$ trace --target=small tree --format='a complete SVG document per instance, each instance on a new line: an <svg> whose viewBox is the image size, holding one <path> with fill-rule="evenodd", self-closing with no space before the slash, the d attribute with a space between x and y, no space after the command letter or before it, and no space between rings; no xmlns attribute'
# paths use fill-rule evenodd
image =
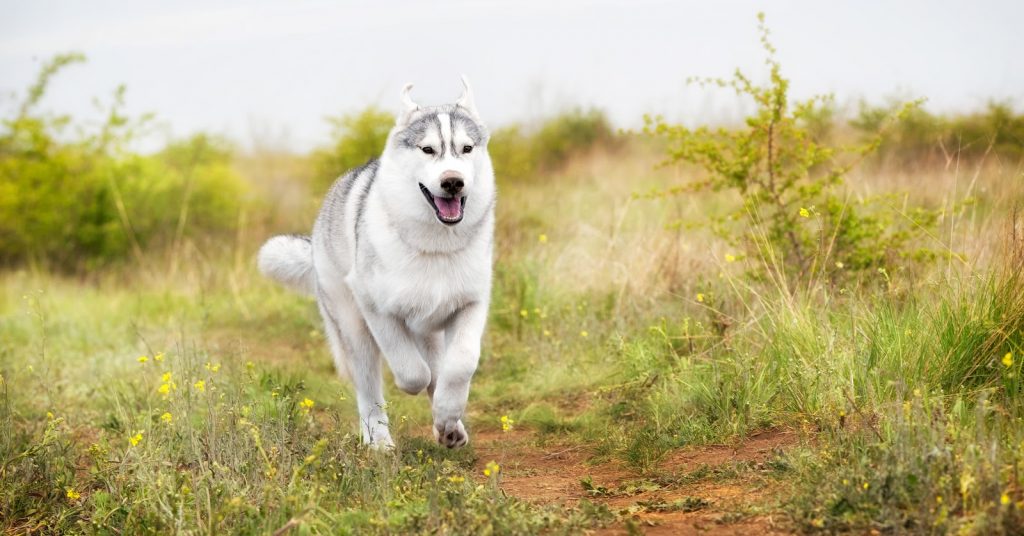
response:
<svg viewBox="0 0 1024 536"><path fill-rule="evenodd" d="M869 142L854 146L832 145L822 133L821 118L831 115L831 96L819 96L796 102L789 100L789 80L783 77L762 13L758 15L759 31L770 75L766 85L758 85L737 69L731 78L697 78L689 80L700 85L734 89L737 95L753 99L756 109L739 128L701 126L695 129L666 123L662 117L645 117L645 132L667 140L668 163L685 162L699 166L706 174L702 179L664 193L731 190L740 196L743 206L736 212L714 218L712 227L730 242L742 244L752 256L762 258L790 281L826 273L836 277L862 270L883 268L892 256L907 256L907 241L934 221L934 214L918 209L898 214L884 203L884 196L854 201L839 188L850 169L879 145L881 127ZM916 102L904 106L892 119L915 107Z"/></svg>

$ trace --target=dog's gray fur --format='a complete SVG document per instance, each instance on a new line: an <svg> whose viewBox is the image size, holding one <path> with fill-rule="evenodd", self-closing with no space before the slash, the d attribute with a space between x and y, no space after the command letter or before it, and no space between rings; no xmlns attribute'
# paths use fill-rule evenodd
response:
<svg viewBox="0 0 1024 536"><path fill-rule="evenodd" d="M470 439L463 423L470 382L478 363L490 296L493 241L495 190L493 171L487 149L488 131L479 119L468 83L463 77L464 93L455 104L421 108L409 98L410 84L401 92L405 107L390 135L381 157L345 174L332 186L325 199L311 237L291 235L272 237L261 249L257 259L262 273L291 287L315 295L338 372L349 377L355 386L363 440L375 448L393 446L384 405L380 356L385 358L400 389L413 394L426 390L432 401L435 438L449 448L464 445ZM463 183L461 193L448 191L455 178Z"/></svg>

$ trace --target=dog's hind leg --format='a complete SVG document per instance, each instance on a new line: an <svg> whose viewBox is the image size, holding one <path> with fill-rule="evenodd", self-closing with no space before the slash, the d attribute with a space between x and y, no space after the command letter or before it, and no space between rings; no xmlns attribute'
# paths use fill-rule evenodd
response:
<svg viewBox="0 0 1024 536"><path fill-rule="evenodd" d="M395 446L390 434L388 417L385 410L380 353L374 340L354 303L345 299L340 305L329 301L321 295L318 300L325 325L325 331L340 374L343 370L353 383L356 393L362 441L374 448L390 448Z"/></svg>

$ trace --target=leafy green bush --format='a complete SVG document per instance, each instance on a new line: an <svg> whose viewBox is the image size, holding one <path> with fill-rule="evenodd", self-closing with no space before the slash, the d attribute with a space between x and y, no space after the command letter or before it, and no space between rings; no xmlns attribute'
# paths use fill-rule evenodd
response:
<svg viewBox="0 0 1024 536"><path fill-rule="evenodd" d="M513 125L499 129L493 132L489 148L498 180L519 182L539 179L541 175L556 171L574 155L582 153L596 146L609 143L614 137L614 131L603 112L594 109L588 110L575 109L547 119L535 129L527 129L520 125Z"/></svg>
<svg viewBox="0 0 1024 536"><path fill-rule="evenodd" d="M171 145L153 156L140 155L128 149L148 125L149 116L130 118L121 113L124 103L124 87L118 88L106 114L106 120L95 133L73 123L71 116L50 116L36 110L52 77L65 67L85 60L80 54L60 55L46 64L13 118L0 122L0 243L0 264L8 265L37 261L70 270L120 259L132 253L137 259L160 247L180 242L193 231L200 231L205 235L234 229L246 187L231 168L231 152L225 143L203 134Z"/></svg>
<svg viewBox="0 0 1024 536"><path fill-rule="evenodd" d="M924 163L945 164L955 159L979 160L989 155L995 155L1015 161L1024 160L1024 114L1017 114L1007 103L991 102L983 112L946 117L932 114L920 108L911 109L900 122L887 131L880 141L876 158L881 163L903 167L915 166ZM858 115L850 123L856 130L873 136L900 104L874 105L861 103Z"/></svg>
<svg viewBox="0 0 1024 536"><path fill-rule="evenodd" d="M877 139L856 147L832 146L821 133L822 118L828 116L829 98L819 97L793 102L789 97L789 80L783 77L762 15L758 15L761 40L771 72L767 85L758 85L737 69L731 79L695 79L701 85L728 88L754 101L756 109L741 128L688 127L670 124L660 117L645 117L645 132L665 139L668 144L668 163L687 162L704 170L707 177L664 194L711 190L735 192L743 202L741 208L729 214L712 217L713 228L725 238L746 248L750 257L762 259L780 279L799 280L827 275L831 280L868 270L881 269L898 257L911 257L928 252L909 250L912 240L935 222L935 213L921 209L899 211L890 207L885 198L853 200L842 189L844 175L877 145Z"/></svg>
<svg viewBox="0 0 1024 536"><path fill-rule="evenodd" d="M317 190L322 193L340 176L349 170L363 164L369 160L378 157L384 149L389 131L395 125L395 116L372 105L360 112L327 119L333 124L332 140L330 146L315 151L313 155Z"/></svg>

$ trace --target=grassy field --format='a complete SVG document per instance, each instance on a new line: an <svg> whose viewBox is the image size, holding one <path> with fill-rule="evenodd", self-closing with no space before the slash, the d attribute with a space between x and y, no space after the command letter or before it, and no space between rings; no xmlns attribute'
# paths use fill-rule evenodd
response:
<svg viewBox="0 0 1024 536"><path fill-rule="evenodd" d="M142 123L120 115L121 89L105 124L69 142L62 132L72 119L34 112L50 77L80 56L56 57L0 132L0 461L0 527L9 534L420 534L651 533L784 534L797 532L1024 534L1024 379L1024 230L1019 212L1024 198L1020 135L1024 120L1004 107L958 119L870 110L872 126L903 117L886 136L864 140L854 121L833 119L819 101L789 102L762 25L772 81L758 87L741 77L721 82L757 104L744 126L690 129L648 118L646 135L615 132L599 111L574 111L536 125L499 128L491 140L500 188L492 312L467 416L470 446L452 451L433 444L428 400L399 393L387 379L396 450L371 452L360 445L352 389L335 374L314 303L271 284L256 273L253 253L271 234L308 231L328 177L366 156L351 147L378 148L393 119L377 108L336 120L337 142L308 156L261 149L244 155L214 137L198 135L146 156L126 150ZM992 140L949 152L950 141L973 129Z"/></svg>
<svg viewBox="0 0 1024 536"><path fill-rule="evenodd" d="M389 390L398 446L394 453L369 452L359 445L351 388L335 376L313 303L262 280L253 267L254 248L271 229L248 228L213 251L194 244L106 270L69 278L39 269L8 270L0 282L0 522L7 533L422 533L483 534L710 531L714 533L829 531L1021 533L1024 495L1019 468L1024 453L1020 375L1024 352L1024 249L1016 210L1024 196L1020 168L993 162L909 171L866 167L848 180L854 195L893 191L944 212L930 245L950 254L923 269L894 266L840 286L821 282L795 292L777 277L768 259L744 257L706 229L685 224L736 203L726 192L650 198L639 194L675 185L693 172L684 167L656 167L662 152L650 143L628 142L575 156L570 164L534 181L502 184L493 308L482 359L470 399L471 445L451 452L432 444L428 401ZM302 201L290 224L312 217L312 204Z"/></svg>

